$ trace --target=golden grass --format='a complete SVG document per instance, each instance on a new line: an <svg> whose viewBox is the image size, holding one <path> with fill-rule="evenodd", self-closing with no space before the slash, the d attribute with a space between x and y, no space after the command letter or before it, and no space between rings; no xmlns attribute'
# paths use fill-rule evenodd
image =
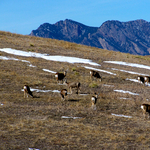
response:
<svg viewBox="0 0 150 150"><path fill-rule="evenodd" d="M98 80L91 81L88 70L84 68L79 64L74 64L55 62L34 58L28 58L6 54L0 51L0 55L5 56L10 56L30 61L32 65L36 66L35 68L29 67L26 63L19 61L8 61L0 60L0 105L0 116L0 145L1 149L20 149L37 148L41 150L44 149L149 149L149 125L150 121L143 118L141 109L140 107L141 103L146 102L149 97L149 87L140 84L125 80L127 78L136 78L136 75L134 75L118 71L114 71L118 76L115 76L104 73L100 73L102 77L102 82L96 81ZM83 58L87 58L102 64L101 68L113 72L113 71L108 69L109 68L115 68L127 70L131 70L136 72L149 73L149 71L136 68L127 67L116 65L102 63L106 60L117 60L136 63L140 60L142 64L149 64L149 56L137 56L110 51L100 49L76 44L63 41L26 36L4 32L0 32L0 48L8 47L26 51L31 51L43 53L47 53L51 55L64 55ZM61 101L59 93L47 92L49 93L41 93L33 92L34 98L24 98L21 90L24 84L28 84L30 87L45 90L60 90L63 88L68 88L64 85L59 85L55 79L53 74L43 71L44 68L49 70L62 72L68 68L67 81L70 82L75 80L81 82L81 93L89 95L79 95L75 94L76 90L73 90L73 95L68 95L65 101ZM95 92L100 93L96 106L97 110L92 110L90 98ZM141 94L138 96L114 92L115 89L121 89ZM119 117L111 115L111 113L132 116L132 118ZM62 116L82 117L78 119L62 119ZM127 99L119 99L122 97L129 98Z"/></svg>

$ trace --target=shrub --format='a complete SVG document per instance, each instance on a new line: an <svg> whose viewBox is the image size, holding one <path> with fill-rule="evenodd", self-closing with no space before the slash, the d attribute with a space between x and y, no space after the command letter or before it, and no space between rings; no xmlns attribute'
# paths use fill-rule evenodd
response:
<svg viewBox="0 0 150 150"><path fill-rule="evenodd" d="M95 88L99 86L95 83L90 83L89 86L91 88Z"/></svg>

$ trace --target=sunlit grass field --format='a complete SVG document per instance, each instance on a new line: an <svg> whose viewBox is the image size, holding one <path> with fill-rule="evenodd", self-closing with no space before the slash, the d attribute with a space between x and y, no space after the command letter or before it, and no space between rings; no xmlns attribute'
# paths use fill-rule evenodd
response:
<svg viewBox="0 0 150 150"><path fill-rule="evenodd" d="M99 72L102 77L102 83L95 79L91 80L90 78L89 69L84 68L85 64L71 63L55 61L50 61L39 58L18 56L2 52L0 52L0 56L4 56L29 61L34 67L30 67L29 63L20 61L10 60L4 60L0 59L0 149L5 150L19 150L38 149L42 150L67 149L83 150L104 149L150 149L150 120L144 118L140 106L142 103L146 103L150 104L150 100L149 95L150 87L145 85L127 80L125 79L137 79L137 75L119 71L120 70L124 70L146 74L150 74L150 70L146 69L132 67L106 63L103 61L121 61L146 65L150 64L150 56L140 56L127 54L95 48L68 42L51 39L47 39L36 37L26 36L4 32L0 32L0 48L10 48L30 52L35 52L44 54L66 56L82 58L91 60L96 63L100 64L102 66L90 66L111 72L117 75L113 75L103 72ZM60 93L51 91L55 90L68 89L67 85L58 84L54 76L54 73L43 71L43 69L48 69L57 72L63 72L64 70L68 70L66 78L68 82L77 81L81 83L81 90L80 94L76 94L76 90L73 90L73 94L69 94L64 102L61 100ZM34 99L33 97L25 98L22 89L25 83L34 89L47 90L52 90L49 92L39 92L33 91ZM91 107L91 97L95 92L99 93L95 111ZM117 92L113 90L120 90L129 91L140 95L134 95L126 93ZM113 70L112 68L115 68L119 70ZM74 119L73 117L79 117ZM61 117L66 116L66 118Z"/></svg>

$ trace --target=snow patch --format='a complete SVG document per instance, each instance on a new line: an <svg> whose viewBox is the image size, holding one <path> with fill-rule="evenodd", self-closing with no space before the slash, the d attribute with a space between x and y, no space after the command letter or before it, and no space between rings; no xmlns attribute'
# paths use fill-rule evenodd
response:
<svg viewBox="0 0 150 150"><path fill-rule="evenodd" d="M110 87L114 87L114 85L111 85L103 84L103 86Z"/></svg>
<svg viewBox="0 0 150 150"><path fill-rule="evenodd" d="M31 64L27 65L30 67L37 67Z"/></svg>
<svg viewBox="0 0 150 150"><path fill-rule="evenodd" d="M120 97L120 99L131 100L131 98L128 98Z"/></svg>
<svg viewBox="0 0 150 150"><path fill-rule="evenodd" d="M144 83L140 81L135 79L131 79L127 78L126 80L127 80L139 83L143 84ZM150 83L146 83L145 85L150 86Z"/></svg>
<svg viewBox="0 0 150 150"><path fill-rule="evenodd" d="M41 149L33 148L28 148L28 150L39 150Z"/></svg>
<svg viewBox="0 0 150 150"><path fill-rule="evenodd" d="M43 71L53 73L57 73L55 72L47 69L43 69ZM56 77L56 76L55 75L55 77Z"/></svg>
<svg viewBox="0 0 150 150"><path fill-rule="evenodd" d="M21 61L27 63L29 63L28 66L31 67L35 67L37 66L33 66L31 63L30 65L30 61L25 60L21 60L16 58L3 56L0 56L0 59L3 60L8 60Z"/></svg>
<svg viewBox="0 0 150 150"><path fill-rule="evenodd" d="M75 57L59 56L60 55L54 56L49 56L48 54L44 54L33 52L29 52L18 50L13 49L9 48L2 48L4 49L0 49L0 51L11 54L19 56L28 57L42 58L43 59L53 61L65 62L72 63L81 63L88 64L96 66L100 66L100 65L88 59L84 59Z"/></svg>
<svg viewBox="0 0 150 150"><path fill-rule="evenodd" d="M127 115L117 114L111 113L111 115L119 117L132 118L132 116L125 116Z"/></svg>
<svg viewBox="0 0 150 150"><path fill-rule="evenodd" d="M83 66L84 68L97 71L107 73L113 75L117 75L111 72L99 69L91 67L85 66Z"/></svg>
<svg viewBox="0 0 150 150"><path fill-rule="evenodd" d="M114 68L111 69L114 70L115 70L128 73L131 74L135 74L143 76L150 76L147 74L143 74L135 72L123 70L118 69Z"/></svg>
<svg viewBox="0 0 150 150"><path fill-rule="evenodd" d="M104 63L109 63L121 65L133 67L139 68L146 69L150 70L150 66L143 65L141 64L131 63L119 61L104 61Z"/></svg>
<svg viewBox="0 0 150 150"><path fill-rule="evenodd" d="M34 91L38 93L41 92L47 93L48 92L60 93L60 91L58 90L43 90L31 88L29 89L33 92ZM23 91L23 90L24 89L20 90Z"/></svg>
<svg viewBox="0 0 150 150"><path fill-rule="evenodd" d="M28 63L30 63L30 61L25 60L21 60L16 58L3 56L0 56L0 59L3 60L11 60L20 61Z"/></svg>
<svg viewBox="0 0 150 150"><path fill-rule="evenodd" d="M126 93L133 95L138 95L140 94L130 92L130 91L118 90L114 90L115 92Z"/></svg>
<svg viewBox="0 0 150 150"><path fill-rule="evenodd" d="M127 78L126 80L133 81L134 82L141 83L139 80L135 79L131 79Z"/></svg>
<svg viewBox="0 0 150 150"><path fill-rule="evenodd" d="M77 117L67 116L63 116L60 118L65 119L79 119L83 117Z"/></svg>

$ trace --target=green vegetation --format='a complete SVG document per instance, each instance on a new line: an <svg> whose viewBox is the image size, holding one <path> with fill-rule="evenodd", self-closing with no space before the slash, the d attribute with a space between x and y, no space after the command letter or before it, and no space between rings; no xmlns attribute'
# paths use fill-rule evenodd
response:
<svg viewBox="0 0 150 150"><path fill-rule="evenodd" d="M94 82L95 83L91 83L90 82L89 87L92 88L98 87L98 84Z"/></svg>

